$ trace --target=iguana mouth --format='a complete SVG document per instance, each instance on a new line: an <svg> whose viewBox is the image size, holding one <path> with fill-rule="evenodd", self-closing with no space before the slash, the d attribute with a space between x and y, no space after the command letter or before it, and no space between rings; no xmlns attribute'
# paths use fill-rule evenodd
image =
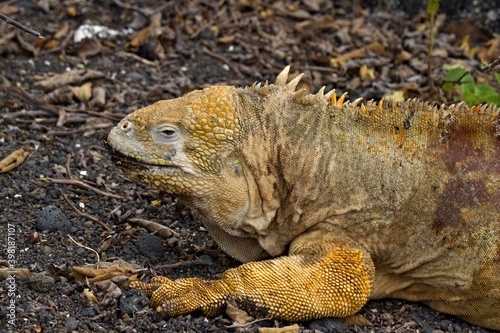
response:
<svg viewBox="0 0 500 333"><path fill-rule="evenodd" d="M125 154L111 146L107 140L104 140L104 145L106 149L111 156L112 162L120 168L125 169L131 171L144 171L154 169L160 169L164 171L168 170L171 171L177 171L181 169L173 164L158 164L148 163L140 160L131 156Z"/></svg>

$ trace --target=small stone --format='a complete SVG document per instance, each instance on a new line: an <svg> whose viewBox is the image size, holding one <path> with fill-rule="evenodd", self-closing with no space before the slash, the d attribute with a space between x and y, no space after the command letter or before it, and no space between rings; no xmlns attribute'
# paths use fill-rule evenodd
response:
<svg viewBox="0 0 500 333"><path fill-rule="evenodd" d="M65 214L61 210L60 208L54 205L50 205L45 207L37 214L36 223L36 229L41 232L47 230L50 232L62 231L66 231L70 229L71 223Z"/></svg>
<svg viewBox="0 0 500 333"><path fill-rule="evenodd" d="M132 289L127 291L123 293L119 300L119 305L122 315L128 314L131 315L135 313L145 307L149 302L149 300L145 293L136 289Z"/></svg>
<svg viewBox="0 0 500 333"><path fill-rule="evenodd" d="M163 248L164 241L163 239L153 234L146 233L137 238L136 245L139 252L143 255L150 258L154 257L159 258L163 257L164 251L164 246Z"/></svg>
<svg viewBox="0 0 500 333"><path fill-rule="evenodd" d="M66 319L65 323L65 327L69 332L77 330L79 322L78 321L78 320L73 317L70 317Z"/></svg>

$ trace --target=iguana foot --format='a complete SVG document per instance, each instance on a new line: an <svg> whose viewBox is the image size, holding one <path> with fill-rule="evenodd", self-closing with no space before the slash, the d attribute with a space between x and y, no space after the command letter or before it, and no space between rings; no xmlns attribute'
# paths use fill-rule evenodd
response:
<svg viewBox="0 0 500 333"><path fill-rule="evenodd" d="M209 317L217 315L225 304L228 294L227 288L222 281L206 281L196 278L184 278L173 281L165 277L155 277L148 283L137 281L131 282L130 287L145 292L150 298L150 306L160 313L165 316L174 316L194 312L201 311L204 315Z"/></svg>
<svg viewBox="0 0 500 333"><path fill-rule="evenodd" d="M264 261L247 263L236 268L225 271L220 280L207 281L196 278L182 278L174 281L164 277L154 278L149 284L141 282L132 282L131 287L141 290L151 297L150 305L165 316L173 316L201 311L205 316L215 316L223 310L227 300L233 299L238 307L254 317L271 317L288 321L303 321L315 318L328 317L345 317L356 313L365 303L370 295L373 278L373 265L370 258L360 250L335 247L331 248L328 244L345 244L349 241L326 236L320 230L301 236L292 244L290 255Z"/></svg>

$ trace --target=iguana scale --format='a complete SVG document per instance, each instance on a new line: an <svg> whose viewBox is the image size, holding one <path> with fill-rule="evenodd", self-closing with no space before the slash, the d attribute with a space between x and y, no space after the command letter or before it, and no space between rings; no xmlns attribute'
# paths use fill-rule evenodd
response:
<svg viewBox="0 0 500 333"><path fill-rule="evenodd" d="M129 178L174 195L191 208L194 217L203 223L222 249L245 264L226 271L220 280L154 278L150 283L136 282L131 285L151 295L151 305L169 317L201 310L205 315L214 316L222 310L229 299L254 316L267 316L289 321L301 321L328 316L343 317L356 313L369 299L396 298L423 302L440 311L456 315L471 323L493 329L500 329L500 109L488 105L468 107L463 102L445 108L411 99L397 105L384 100L379 103L344 102L344 95L338 99L333 91L325 94L323 88L314 96L296 89L300 76L287 83L289 70L287 66L273 84L255 84L250 87L215 86L192 92L180 98L158 102L128 115L110 133L107 142L113 160Z"/></svg>

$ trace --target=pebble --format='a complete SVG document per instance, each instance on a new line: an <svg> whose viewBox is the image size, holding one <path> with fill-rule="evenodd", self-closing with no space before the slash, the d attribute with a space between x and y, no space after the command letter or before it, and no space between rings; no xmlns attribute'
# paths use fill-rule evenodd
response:
<svg viewBox="0 0 500 333"><path fill-rule="evenodd" d="M45 293L50 290L54 286L55 282L54 278L43 273L33 273L28 279L28 284L30 288L31 289L35 291Z"/></svg>
<svg viewBox="0 0 500 333"><path fill-rule="evenodd" d="M145 233L138 237L135 244L139 252L143 255L150 258L153 257L159 258L163 257L164 249L164 240L161 238L153 234Z"/></svg>
<svg viewBox="0 0 500 333"><path fill-rule="evenodd" d="M88 308L83 309L79 314L84 317L93 317L97 315L97 313L95 309L90 307L86 307Z"/></svg>
<svg viewBox="0 0 500 333"><path fill-rule="evenodd" d="M60 208L54 205L50 205L45 207L40 211L38 213L36 220L36 229L41 232L47 230L50 232L65 231L69 230L71 226L71 223L65 214L61 210Z"/></svg>
<svg viewBox="0 0 500 333"><path fill-rule="evenodd" d="M149 302L148 298L144 292L134 289L127 291L123 293L119 300L119 306L122 316L126 314L132 315L138 311L144 308Z"/></svg>
<svg viewBox="0 0 500 333"><path fill-rule="evenodd" d="M79 322L78 321L78 320L73 317L70 317L66 319L65 323L65 327L69 332L77 330Z"/></svg>

